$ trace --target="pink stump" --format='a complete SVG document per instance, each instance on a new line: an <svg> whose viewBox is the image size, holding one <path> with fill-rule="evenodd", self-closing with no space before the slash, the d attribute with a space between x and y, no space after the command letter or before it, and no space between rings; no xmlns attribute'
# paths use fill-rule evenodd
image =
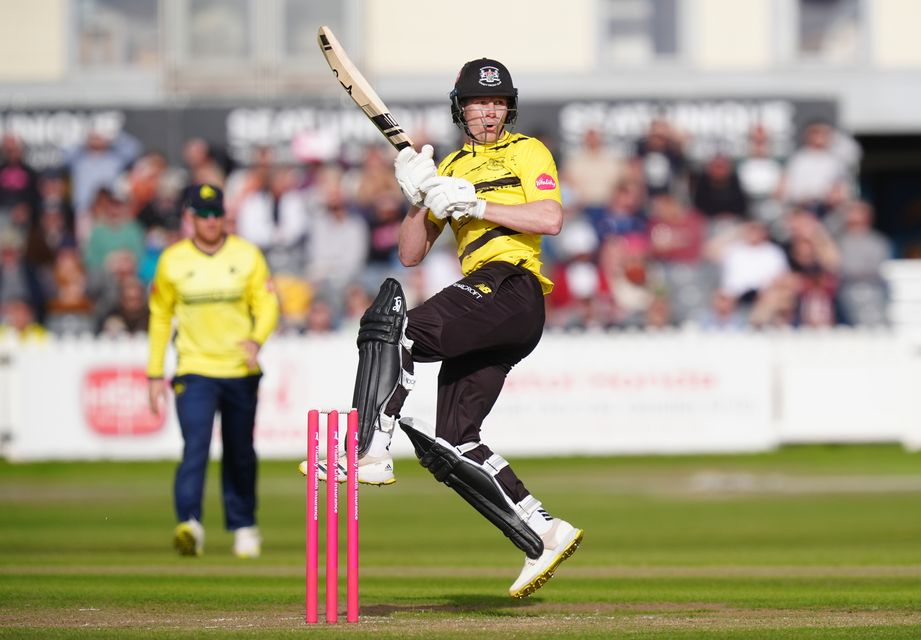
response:
<svg viewBox="0 0 921 640"><path fill-rule="evenodd" d="M347 515L347 622L357 622L359 616L358 561L359 549L358 472L358 413L353 408L348 415L348 420L346 441L347 455L347 494L348 498Z"/></svg>
<svg viewBox="0 0 921 640"><path fill-rule="evenodd" d="M311 409L308 413L307 435L306 524L306 607L305 622L309 624L317 623L318 613L318 496L319 412Z"/></svg>
<svg viewBox="0 0 921 640"><path fill-rule="evenodd" d="M327 426L327 516L326 549L326 623L338 623L338 617L338 470L339 446L338 423L338 412L333 410L328 413Z"/></svg>

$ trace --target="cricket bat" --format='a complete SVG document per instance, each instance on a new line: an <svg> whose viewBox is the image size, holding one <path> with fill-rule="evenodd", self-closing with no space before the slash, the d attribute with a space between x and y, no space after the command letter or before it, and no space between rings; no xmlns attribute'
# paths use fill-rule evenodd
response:
<svg viewBox="0 0 921 640"><path fill-rule="evenodd" d="M389 109L379 97L361 73L354 65L328 26L320 26L318 33L318 43L322 52L334 74L343 88L356 104L394 147L398 150L413 145L412 141L390 114Z"/></svg>

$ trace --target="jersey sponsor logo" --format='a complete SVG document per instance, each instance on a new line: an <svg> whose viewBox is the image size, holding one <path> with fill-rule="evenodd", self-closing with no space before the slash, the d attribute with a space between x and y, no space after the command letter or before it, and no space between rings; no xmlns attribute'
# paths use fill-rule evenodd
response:
<svg viewBox="0 0 921 640"><path fill-rule="evenodd" d="M476 289L477 289L483 293L488 295L488 294L492 293L492 289L487 285L482 283L481 283L474 285Z"/></svg>
<svg viewBox="0 0 921 640"><path fill-rule="evenodd" d="M493 66L485 66L480 68L479 84L489 87L495 87L501 85L501 80L498 69Z"/></svg>
<svg viewBox="0 0 921 640"><path fill-rule="evenodd" d="M455 282L450 286L456 287L472 295L477 299L482 299L483 295L478 291L474 288L468 285L459 282Z"/></svg>
<svg viewBox="0 0 921 640"><path fill-rule="evenodd" d="M546 173L543 173L536 178L535 185L539 190L551 190L556 189L557 185L555 179L550 175Z"/></svg>
<svg viewBox="0 0 921 640"><path fill-rule="evenodd" d="M180 295L180 301L184 304L189 305L206 304L229 303L236 303L243 299L242 293L238 292L207 292L209 293L191 294Z"/></svg>
<svg viewBox="0 0 921 640"><path fill-rule="evenodd" d="M146 372L143 367L121 366L110 366L91 369L85 374L83 382L83 412L86 422L92 431L103 436L146 436L160 431L165 423L165 411L158 415L151 413L148 406L148 386Z"/></svg>

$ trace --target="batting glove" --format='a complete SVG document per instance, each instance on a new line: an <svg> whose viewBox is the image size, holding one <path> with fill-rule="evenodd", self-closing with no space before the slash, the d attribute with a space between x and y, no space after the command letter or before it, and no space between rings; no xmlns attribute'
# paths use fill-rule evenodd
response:
<svg viewBox="0 0 921 640"><path fill-rule="evenodd" d="M404 195L413 206L422 206L424 199L424 194L421 188L422 183L438 175L433 159L433 146L425 145L418 154L412 147L406 147L399 152L394 163L396 179Z"/></svg>
<svg viewBox="0 0 921 640"><path fill-rule="evenodd" d="M426 193L424 204L437 218L442 219L449 217L460 218L468 216L483 218L487 201L477 199L474 185L467 180L459 178L439 176L430 179L421 185L422 190Z"/></svg>

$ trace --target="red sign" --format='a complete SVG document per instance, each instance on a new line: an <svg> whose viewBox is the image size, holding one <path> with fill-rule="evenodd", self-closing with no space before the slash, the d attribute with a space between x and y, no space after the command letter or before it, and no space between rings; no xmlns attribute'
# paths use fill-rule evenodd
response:
<svg viewBox="0 0 921 640"><path fill-rule="evenodd" d="M540 190L551 190L555 189L557 185L555 179L550 175L546 173L542 173L542 174L538 176L535 182L535 186Z"/></svg>
<svg viewBox="0 0 921 640"><path fill-rule="evenodd" d="M85 376L82 395L86 422L95 433L108 436L127 436L148 435L159 431L165 423L165 411L158 416L150 412L148 401L148 392L146 371L143 367L131 366L114 366L90 369Z"/></svg>

